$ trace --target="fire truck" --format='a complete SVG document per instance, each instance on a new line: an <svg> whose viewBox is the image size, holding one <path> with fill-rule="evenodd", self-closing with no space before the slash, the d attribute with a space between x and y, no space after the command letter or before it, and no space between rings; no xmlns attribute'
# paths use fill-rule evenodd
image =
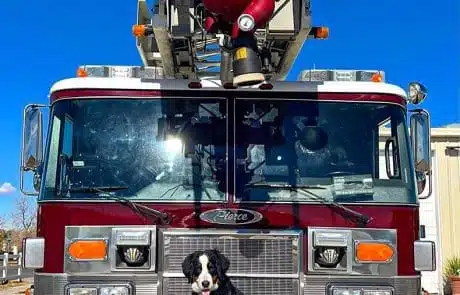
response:
<svg viewBox="0 0 460 295"><path fill-rule="evenodd" d="M310 0L160 0L150 8L144 0L137 0L138 13L133 32L143 66L90 65L78 67L76 77L59 81L51 87L49 105L32 104L25 106L21 161L21 189L24 194L38 196L37 236L23 241L23 266L35 270L33 293L40 295L103 295L192 294L192 289L181 268L185 257L199 250L217 250L229 260L227 276L242 294L346 295L413 295L421 293L421 273L436 269L435 244L423 238L419 224L419 200L430 195L431 185L430 121L428 112L417 106L426 98L427 90L421 83L411 81L406 90L385 82L385 73L379 70L315 69L302 71L296 81L287 81L286 76L306 40L327 39L330 30L312 25ZM46 108L49 112L45 141L43 119Z"/></svg>

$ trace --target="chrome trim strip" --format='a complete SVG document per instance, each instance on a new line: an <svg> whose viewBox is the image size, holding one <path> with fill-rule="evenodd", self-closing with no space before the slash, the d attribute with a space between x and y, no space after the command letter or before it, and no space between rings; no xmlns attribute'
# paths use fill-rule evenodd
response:
<svg viewBox="0 0 460 295"><path fill-rule="evenodd" d="M59 273L35 273L35 285L34 295L63 295L65 286L69 284L102 284L106 283L111 284L125 284L131 282L135 289L137 295L162 295L164 286L161 278L150 274L101 274L103 273L95 274L70 275ZM304 295L326 295L326 287L329 282L356 284L356 283L373 285L380 284L389 285L396 289L394 295L419 295L421 287L421 279L420 275L414 276L386 276L378 277L341 275L333 276L329 274L306 275L302 274L300 279L294 279L297 283L296 290L301 290L295 294ZM241 280L250 283L251 279L257 282L257 278L249 278L249 281L242 278L235 278L235 281ZM188 287L187 282L180 279L181 285ZM167 280L172 278L164 278Z"/></svg>
<svg viewBox="0 0 460 295"><path fill-rule="evenodd" d="M298 273L296 274L281 274L273 273L275 274L259 273L234 273L228 272L227 275L228 277L241 278L274 278L276 279L281 278L285 279L289 278L296 279L300 277ZM176 278L181 277L185 278L186 277L182 274L184 273L168 272L164 272L162 275L163 278Z"/></svg>

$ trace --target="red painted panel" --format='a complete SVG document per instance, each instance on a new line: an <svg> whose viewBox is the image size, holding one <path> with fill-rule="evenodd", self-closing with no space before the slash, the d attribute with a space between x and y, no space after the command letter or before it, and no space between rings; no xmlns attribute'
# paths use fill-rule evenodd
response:
<svg viewBox="0 0 460 295"><path fill-rule="evenodd" d="M156 221L151 221L138 215L129 208L121 204L111 203L41 203L40 207L39 220L39 235L46 238L45 249L45 263L44 272L55 273L63 273L64 241L64 229L66 225L133 225L152 224ZM418 228L419 224L418 207L402 206L377 206L365 205L352 208L375 219L367 227L376 228L395 228L398 232L398 258L399 264L398 275L415 275L414 264L413 242L418 238ZM260 223L252 227L275 229L305 229L311 226L334 227L357 227L353 223L324 205L309 204L301 205L262 204L258 206L245 206L244 208L256 210L263 214L264 218ZM174 217L170 227L190 228L203 227L217 227L219 226L202 222L196 216L193 204L156 204L149 207L167 212ZM199 207L200 212L220 207L218 205L204 204Z"/></svg>
<svg viewBox="0 0 460 295"><path fill-rule="evenodd" d="M98 96L112 99L118 97L144 98L163 96L173 96L178 95L176 91L141 90L122 90L100 89L76 89L74 90L62 90L51 94L50 102L52 103L58 100L67 99L91 97ZM310 93L317 100L339 101L360 102L372 102L393 103L398 104L404 107L406 106L406 101L401 97L396 95L386 94L358 93ZM233 92L230 90L215 90L215 93L219 92L223 93L215 95L228 95ZM189 94L201 90L195 90L189 89ZM303 93L299 92L296 92L297 96ZM234 93L230 95L239 95ZM311 99L313 98L305 97L307 98Z"/></svg>

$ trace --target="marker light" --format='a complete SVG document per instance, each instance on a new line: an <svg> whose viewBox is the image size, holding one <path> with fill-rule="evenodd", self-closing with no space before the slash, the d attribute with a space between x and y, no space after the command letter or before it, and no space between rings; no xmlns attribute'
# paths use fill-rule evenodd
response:
<svg viewBox="0 0 460 295"><path fill-rule="evenodd" d="M132 32L135 37L139 37L146 36L153 34L153 27L150 25L133 25L132 30Z"/></svg>
<svg viewBox="0 0 460 295"><path fill-rule="evenodd" d="M77 71L77 77L86 77L88 76L88 72L84 69L82 68L78 68Z"/></svg>
<svg viewBox="0 0 460 295"><path fill-rule="evenodd" d="M251 15L247 14L241 14L237 21L238 22L238 26L241 31L248 32L253 30L255 26L255 21L253 17Z"/></svg>
<svg viewBox="0 0 460 295"><path fill-rule="evenodd" d="M371 78L371 81L374 82L382 82L383 80L383 79L382 75L378 72L374 74L373 74Z"/></svg>
<svg viewBox="0 0 460 295"><path fill-rule="evenodd" d="M259 89L264 90L272 90L273 88L273 84L266 82L264 83L263 83L259 85Z"/></svg>
<svg viewBox="0 0 460 295"><path fill-rule="evenodd" d="M329 36L329 28L327 27L317 27L316 29L315 27L314 37L317 39L327 39Z"/></svg>
<svg viewBox="0 0 460 295"><path fill-rule="evenodd" d="M189 83L188 86L189 88L194 89L201 89L202 87L202 85L200 81L193 81Z"/></svg>
<svg viewBox="0 0 460 295"><path fill-rule="evenodd" d="M71 258L75 260L105 260L107 255L107 242L104 240L76 240L70 244L69 249L68 247L68 252Z"/></svg>
<svg viewBox="0 0 460 295"><path fill-rule="evenodd" d="M394 255L394 251L392 247L386 243L372 241L368 242L358 241L355 246L355 258L357 262L372 263L389 263Z"/></svg>

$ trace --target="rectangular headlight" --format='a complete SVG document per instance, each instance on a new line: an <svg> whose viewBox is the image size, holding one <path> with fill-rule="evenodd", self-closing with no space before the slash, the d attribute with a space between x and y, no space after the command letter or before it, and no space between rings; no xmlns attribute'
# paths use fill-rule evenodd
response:
<svg viewBox="0 0 460 295"><path fill-rule="evenodd" d="M316 231L312 234L314 238L313 243L315 247L319 246L340 247L347 247L350 234L350 232L348 231L336 231L328 230L323 232L321 231Z"/></svg>
<svg viewBox="0 0 460 295"><path fill-rule="evenodd" d="M97 295L97 288L70 288L68 294L71 295Z"/></svg>
<svg viewBox="0 0 460 295"><path fill-rule="evenodd" d="M117 229L116 232L116 245L128 245L132 246L137 245L142 246L146 246L150 245L151 237L151 231L149 230L145 230Z"/></svg>
<svg viewBox="0 0 460 295"><path fill-rule="evenodd" d="M130 293L128 287L122 286L124 287L104 287L100 289L100 295L129 295Z"/></svg>
<svg viewBox="0 0 460 295"><path fill-rule="evenodd" d="M328 293L330 295L393 295L393 289L388 287L382 287L352 286L331 286Z"/></svg>
<svg viewBox="0 0 460 295"><path fill-rule="evenodd" d="M132 295L132 289L130 285L101 285L93 284L85 285L81 284L75 285L67 286L67 290L66 295Z"/></svg>

